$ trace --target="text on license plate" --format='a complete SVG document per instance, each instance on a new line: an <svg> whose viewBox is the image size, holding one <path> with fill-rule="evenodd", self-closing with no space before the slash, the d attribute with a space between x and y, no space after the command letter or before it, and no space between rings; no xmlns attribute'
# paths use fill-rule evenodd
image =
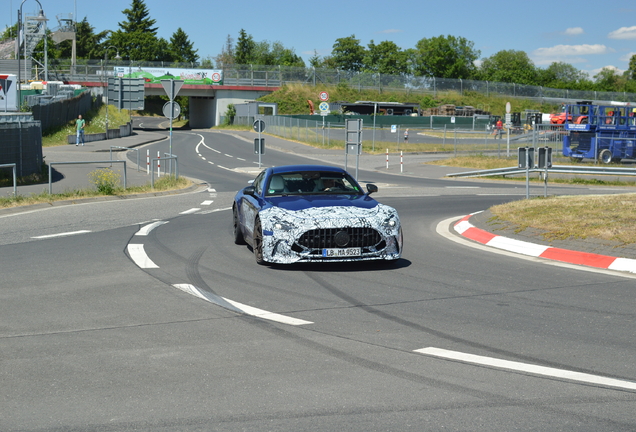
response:
<svg viewBox="0 0 636 432"><path fill-rule="evenodd" d="M342 257L356 257L361 255L361 248L331 248L327 249L323 249L323 257L329 258Z"/></svg>

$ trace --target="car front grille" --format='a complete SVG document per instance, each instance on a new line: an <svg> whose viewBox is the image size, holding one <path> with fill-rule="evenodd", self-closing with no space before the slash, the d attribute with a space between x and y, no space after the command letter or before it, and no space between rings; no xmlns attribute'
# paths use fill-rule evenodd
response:
<svg viewBox="0 0 636 432"><path fill-rule="evenodd" d="M316 229L305 232L296 242L303 247L313 249L334 248L357 247L363 247L361 248L376 246L381 240L381 236L375 229L366 227L360 227L356 228L349 227L345 228L338 228Z"/></svg>

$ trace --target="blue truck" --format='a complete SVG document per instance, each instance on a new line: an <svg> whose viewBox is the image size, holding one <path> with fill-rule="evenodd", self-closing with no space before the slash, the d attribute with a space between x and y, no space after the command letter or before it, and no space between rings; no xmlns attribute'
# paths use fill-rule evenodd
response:
<svg viewBox="0 0 636 432"><path fill-rule="evenodd" d="M563 155L575 161L579 161L585 158L599 160L603 163L619 162L623 159L636 159L636 107L625 105L618 106L614 105L575 104L565 106L565 115L563 143Z"/></svg>

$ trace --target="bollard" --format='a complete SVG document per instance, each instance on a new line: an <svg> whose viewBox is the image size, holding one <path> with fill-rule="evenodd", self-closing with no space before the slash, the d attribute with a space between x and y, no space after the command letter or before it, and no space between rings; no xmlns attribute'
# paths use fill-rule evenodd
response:
<svg viewBox="0 0 636 432"><path fill-rule="evenodd" d="M157 176L159 179L161 174L160 167L160 151L158 151L157 158Z"/></svg>
<svg viewBox="0 0 636 432"><path fill-rule="evenodd" d="M400 154L400 170L402 174L403 172L403 151L401 151Z"/></svg>
<svg viewBox="0 0 636 432"><path fill-rule="evenodd" d="M386 168L389 169L389 150L387 147L386 152Z"/></svg>
<svg viewBox="0 0 636 432"><path fill-rule="evenodd" d="M147 149L147 175L151 174L150 173L150 162L149 149Z"/></svg>

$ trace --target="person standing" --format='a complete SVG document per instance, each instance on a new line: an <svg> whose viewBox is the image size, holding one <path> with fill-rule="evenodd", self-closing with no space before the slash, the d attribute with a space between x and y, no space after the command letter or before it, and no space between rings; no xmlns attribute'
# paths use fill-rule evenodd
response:
<svg viewBox="0 0 636 432"><path fill-rule="evenodd" d="M404 135L404 142L406 143L408 142L409 132L408 127L406 130L405 128Z"/></svg>
<svg viewBox="0 0 636 432"><path fill-rule="evenodd" d="M83 147L84 145L84 134L85 120L83 119L81 113L76 121L76 146L78 146L80 142L80 140Z"/></svg>
<svg viewBox="0 0 636 432"><path fill-rule="evenodd" d="M501 140L501 137L503 126L501 119L500 119L496 121L495 130L496 134L495 138L500 138Z"/></svg>

